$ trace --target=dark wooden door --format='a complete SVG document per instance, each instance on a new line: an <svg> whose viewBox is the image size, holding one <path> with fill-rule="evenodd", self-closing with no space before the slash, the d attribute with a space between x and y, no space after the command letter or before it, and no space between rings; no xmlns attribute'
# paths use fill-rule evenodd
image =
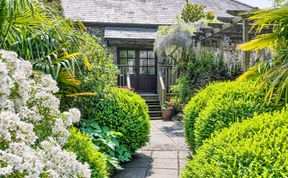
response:
<svg viewBox="0 0 288 178"><path fill-rule="evenodd" d="M130 73L131 85L137 91L148 92L152 92L157 90L157 59L153 50L151 49L119 49L118 52L118 65L123 75L121 76L126 77L125 73L129 72Z"/></svg>

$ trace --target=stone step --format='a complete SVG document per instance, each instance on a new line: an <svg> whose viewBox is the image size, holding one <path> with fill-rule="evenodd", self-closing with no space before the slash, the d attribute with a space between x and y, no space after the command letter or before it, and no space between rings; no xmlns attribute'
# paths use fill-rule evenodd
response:
<svg viewBox="0 0 288 178"><path fill-rule="evenodd" d="M140 96L143 97L158 97L158 95L153 93L140 93Z"/></svg>
<svg viewBox="0 0 288 178"><path fill-rule="evenodd" d="M163 120L163 119L162 115L161 117L150 117L150 120Z"/></svg>
<svg viewBox="0 0 288 178"><path fill-rule="evenodd" d="M161 106L156 104L157 105L153 104L150 104L152 105L148 105L149 109L157 109L161 110Z"/></svg>
<svg viewBox="0 0 288 178"><path fill-rule="evenodd" d="M160 111L161 109L161 107L160 106L154 107L150 107L149 105L149 111Z"/></svg>
<svg viewBox="0 0 288 178"><path fill-rule="evenodd" d="M149 111L149 116L152 117L162 117L162 115L161 111L157 110L159 111Z"/></svg>
<svg viewBox="0 0 288 178"><path fill-rule="evenodd" d="M161 110L159 109L149 109L149 115L153 114L157 114L161 113Z"/></svg>
<svg viewBox="0 0 288 178"><path fill-rule="evenodd" d="M140 96L145 99L146 102L148 106L149 110L149 115L151 120L161 120L163 119L162 116L160 102L157 94L153 93L140 93Z"/></svg>
<svg viewBox="0 0 288 178"><path fill-rule="evenodd" d="M145 100L148 105L160 105L160 101L158 100Z"/></svg>
<svg viewBox="0 0 288 178"><path fill-rule="evenodd" d="M140 93L140 95L143 99L148 100L159 100L158 97L158 95L154 93Z"/></svg>

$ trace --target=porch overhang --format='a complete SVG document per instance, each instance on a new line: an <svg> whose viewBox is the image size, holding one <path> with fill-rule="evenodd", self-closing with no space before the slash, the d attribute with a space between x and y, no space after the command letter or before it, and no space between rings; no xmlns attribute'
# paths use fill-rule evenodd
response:
<svg viewBox="0 0 288 178"><path fill-rule="evenodd" d="M105 27L104 38L107 40L149 40L154 41L156 37L157 28L140 28L122 27Z"/></svg>

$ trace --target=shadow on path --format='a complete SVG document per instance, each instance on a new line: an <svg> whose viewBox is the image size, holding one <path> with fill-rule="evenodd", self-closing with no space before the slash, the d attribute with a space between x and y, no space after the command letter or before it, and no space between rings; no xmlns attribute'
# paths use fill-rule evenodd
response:
<svg viewBox="0 0 288 178"><path fill-rule="evenodd" d="M185 143L182 123L178 121L165 122L160 120L151 121L152 126L151 129L151 137L149 143L144 147L138 151L133 155L133 159L129 162L124 164L123 167L124 169L116 173L112 178L176 178L180 177L181 169L185 166L186 162L185 159L190 157L189 152Z"/></svg>

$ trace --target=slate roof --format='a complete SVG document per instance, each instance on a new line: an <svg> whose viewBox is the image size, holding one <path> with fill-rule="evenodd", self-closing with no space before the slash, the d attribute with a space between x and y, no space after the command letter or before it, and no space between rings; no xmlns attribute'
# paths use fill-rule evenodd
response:
<svg viewBox="0 0 288 178"><path fill-rule="evenodd" d="M185 0L61 0L63 11L64 9L64 16L68 18L72 18L74 20L79 20L88 23L102 24L107 25L107 24L150 25L167 25L172 24L177 14L178 15L185 4ZM253 7L246 5L235 0L189 0L190 2L198 4L202 4L206 6L206 11L214 11L216 14L216 16L227 17L231 16L225 12L228 10L251 10Z"/></svg>
<svg viewBox="0 0 288 178"><path fill-rule="evenodd" d="M119 27L105 27L105 32L104 37L107 39L137 39L154 40L156 36L156 34L157 28L137 28Z"/></svg>

